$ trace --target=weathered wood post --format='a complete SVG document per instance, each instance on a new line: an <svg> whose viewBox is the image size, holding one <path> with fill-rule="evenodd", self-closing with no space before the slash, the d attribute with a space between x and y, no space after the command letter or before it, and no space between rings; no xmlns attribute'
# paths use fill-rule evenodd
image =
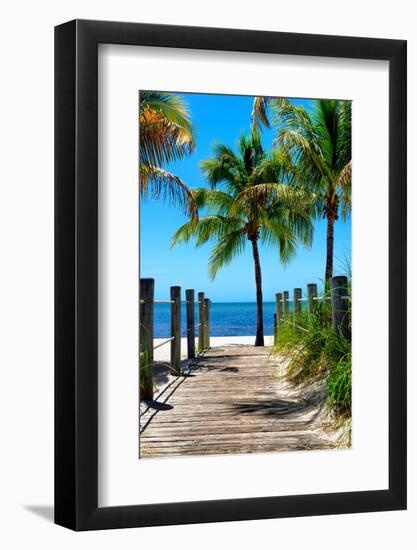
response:
<svg viewBox="0 0 417 550"><path fill-rule="evenodd" d="M276 311L274 319L275 319L274 330L274 343L278 342L277 341L277 337L279 329L280 323L282 323L283 312L282 293L276 293L275 295Z"/></svg>
<svg viewBox="0 0 417 550"><path fill-rule="evenodd" d="M276 303L277 323L277 327L279 331L279 326L282 321L283 317L283 298L282 293L277 293L276 296Z"/></svg>
<svg viewBox="0 0 417 550"><path fill-rule="evenodd" d="M140 313L139 324L140 328L139 331L140 355L139 360L140 398L144 400L153 400L153 352L154 320L154 279L148 278L140 279L140 300L139 315Z"/></svg>
<svg viewBox="0 0 417 550"><path fill-rule="evenodd" d="M314 301L317 297L317 284L313 283L311 283L307 285L307 304L308 312L309 314L313 314L315 306L314 305Z"/></svg>
<svg viewBox="0 0 417 550"><path fill-rule="evenodd" d="M187 325L187 354L189 359L195 358L195 320L194 297L194 289L186 289L186 303Z"/></svg>
<svg viewBox="0 0 417 550"><path fill-rule="evenodd" d="M288 291L284 291L283 294L283 315L284 321L287 321L289 317L289 293Z"/></svg>
<svg viewBox="0 0 417 550"><path fill-rule="evenodd" d="M210 347L210 300L207 298L205 298L204 303L205 309L204 307L205 327L205 340L204 338L205 344L205 349L209 349Z"/></svg>
<svg viewBox="0 0 417 550"><path fill-rule="evenodd" d="M331 278L330 282L332 311L333 331L350 340L349 321L348 292L347 280L347 276L337 276Z"/></svg>
<svg viewBox="0 0 417 550"><path fill-rule="evenodd" d="M274 345L276 345L277 341L277 313L274 313Z"/></svg>
<svg viewBox="0 0 417 550"><path fill-rule="evenodd" d="M302 289L300 288L294 288L293 293L293 326L294 330L296 330L297 320L297 316L301 313L302 307L301 299L302 297Z"/></svg>
<svg viewBox="0 0 417 550"><path fill-rule="evenodd" d="M177 286L173 286L170 290L171 310L171 338L173 338L170 343L171 349L171 374L176 375L180 374L181 346L181 287Z"/></svg>
<svg viewBox="0 0 417 550"><path fill-rule="evenodd" d="M203 351L205 344L204 337L205 321L204 308L205 310L204 304L205 306L204 297L204 292L198 292L198 310L199 314L198 347L198 351Z"/></svg>

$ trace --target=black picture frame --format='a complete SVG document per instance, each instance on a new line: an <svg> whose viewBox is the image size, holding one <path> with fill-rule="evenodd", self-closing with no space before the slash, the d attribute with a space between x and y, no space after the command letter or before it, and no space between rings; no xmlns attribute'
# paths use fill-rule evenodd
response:
<svg viewBox="0 0 417 550"><path fill-rule="evenodd" d="M55 523L76 530L86 530L303 516L406 509L406 111L406 41L212 28L205 28L97 21L75 20L55 27ZM98 43L151 46L378 60L389 61L389 488L385 490L236 499L110 507L98 507L98 313Z"/></svg>

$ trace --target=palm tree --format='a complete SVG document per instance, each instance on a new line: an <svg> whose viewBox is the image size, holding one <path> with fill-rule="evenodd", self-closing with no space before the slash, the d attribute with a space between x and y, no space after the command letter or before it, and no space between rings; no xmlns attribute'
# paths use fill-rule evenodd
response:
<svg viewBox="0 0 417 550"><path fill-rule="evenodd" d="M184 224L173 236L172 246L195 238L196 246L200 246L212 239L215 243L209 261L209 276L214 279L219 269L231 262L234 257L243 251L247 242L251 243L255 272L257 311L257 326L255 346L264 346L262 280L259 250L259 242L278 246L280 259L284 263L288 262L296 252L297 240L301 240L308 247L312 240L312 226L310 218L311 198L307 192L295 189L286 184L278 184L288 173L291 163L287 155L278 150L268 154L263 150L258 131L253 131L249 137L242 135L239 141L237 154L230 148L220 143L214 145L212 158L201 162L200 167L212 187L193 190L194 199L198 209L207 209L207 214Z"/></svg>
<svg viewBox="0 0 417 550"><path fill-rule="evenodd" d="M325 281L329 280L333 274L334 238L334 225L339 215L339 207L344 219L348 216L351 206L351 179L352 175L351 152L351 102L340 100L314 100L314 111L310 114L304 107L295 105L285 98L255 98L252 117L255 128L262 124L269 126L268 109L272 114L272 120L277 132L275 143L280 147L284 148L298 166L298 173L293 183L314 192L317 198L316 205L317 210L327 221Z"/></svg>
<svg viewBox="0 0 417 550"><path fill-rule="evenodd" d="M140 134L140 191L142 196L150 192L155 197L162 197L182 206L187 214L194 216L196 211L192 196L188 187L180 178L164 169L163 165L172 161L184 158L193 152L195 145L195 139L188 109L186 104L181 96L165 92L149 91L144 91L140 93L139 112Z"/></svg>

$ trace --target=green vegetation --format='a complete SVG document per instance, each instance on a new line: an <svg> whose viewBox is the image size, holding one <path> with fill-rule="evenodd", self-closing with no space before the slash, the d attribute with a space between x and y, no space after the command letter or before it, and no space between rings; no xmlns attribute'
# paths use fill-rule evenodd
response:
<svg viewBox="0 0 417 550"><path fill-rule="evenodd" d="M267 152L263 149L258 131L253 130L249 136L242 135L239 140L237 153L224 144L218 143L213 146L213 158L201 162L201 169L211 187L192 190L193 198L198 209L206 209L208 214L191 220L182 226L173 236L172 246L187 242L194 237L196 246L201 246L211 240L216 241L209 261L209 274L213 279L220 268L230 263L234 257L243 251L248 241L251 242L255 271L257 310L257 328L255 346L264 346L262 279L258 242L274 245L278 250L280 262L286 263L295 255L298 241L308 247L312 242L313 228L310 215L314 198L308 190L294 188L282 182L291 177L292 163L288 155L279 149Z"/></svg>
<svg viewBox="0 0 417 550"><path fill-rule="evenodd" d="M154 197L161 197L181 206L187 214L194 218L196 214L195 206L191 192L185 183L177 176L165 170L162 166L166 163L186 157L194 151L195 145L195 137L187 105L181 96L165 92L145 91L140 93L139 113L140 131L140 190L142 197L150 194Z"/></svg>
<svg viewBox="0 0 417 550"><path fill-rule="evenodd" d="M349 417L351 413L351 386L352 382L351 365L351 342L340 334L336 334L332 329L331 306L329 300L320 300L315 303L314 312L310 314L304 311L296 315L295 320L292 313L285 322L280 324L277 333L277 341L272 352L284 355L288 361L288 376L297 383L303 382L320 375L325 376L328 396L328 404L337 417Z"/></svg>
<svg viewBox="0 0 417 550"><path fill-rule="evenodd" d="M351 101L335 100L315 100L313 113L309 114L304 107L295 105L286 98L255 98L252 116L254 126L258 127L262 124L269 126L269 112L276 132L275 144L287 152L295 163L296 171L292 184L300 188L310 190L315 195L315 216L321 216L327 220L327 244L325 278L326 283L333 275L334 235L334 225L340 210L344 219L349 214L351 206L351 179L352 175L351 152Z"/></svg>

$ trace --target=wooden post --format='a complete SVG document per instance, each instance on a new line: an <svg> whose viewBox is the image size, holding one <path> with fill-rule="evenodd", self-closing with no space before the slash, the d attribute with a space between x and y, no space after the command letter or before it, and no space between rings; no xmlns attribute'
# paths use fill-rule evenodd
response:
<svg viewBox="0 0 417 550"><path fill-rule="evenodd" d="M279 326L282 321L283 317L283 298L282 293L277 293L276 296L276 303L277 323L277 327L279 330Z"/></svg>
<svg viewBox="0 0 417 550"><path fill-rule="evenodd" d="M205 328L205 332L204 330L205 336L205 349L209 349L210 347L210 300L207 298L205 298L204 302L205 308L204 307Z"/></svg>
<svg viewBox="0 0 417 550"><path fill-rule="evenodd" d="M277 341L277 313L274 313L274 345L276 345Z"/></svg>
<svg viewBox="0 0 417 550"><path fill-rule="evenodd" d="M191 359L195 357L195 324L194 293L194 289L186 289L186 302L187 324L187 350L188 358Z"/></svg>
<svg viewBox="0 0 417 550"><path fill-rule="evenodd" d="M337 276L331 278L330 282L332 311L333 331L350 340L349 321L348 293L347 280L347 276Z"/></svg>
<svg viewBox="0 0 417 550"><path fill-rule="evenodd" d="M307 303L308 313L311 314L314 312L315 307L314 302L317 297L317 284L313 283L307 285Z"/></svg>
<svg viewBox="0 0 417 550"><path fill-rule="evenodd" d="M204 335L205 321L204 308L205 310L204 304L205 306L204 297L204 292L198 292L198 308L199 314L198 347L198 351L202 351L205 347Z"/></svg>
<svg viewBox="0 0 417 550"><path fill-rule="evenodd" d="M289 293L288 291L284 291L283 294L283 316L285 321L287 321L289 316Z"/></svg>
<svg viewBox="0 0 417 550"><path fill-rule="evenodd" d="M298 316L300 312L301 314L302 306L301 300L302 296L302 289L300 288L294 288L293 293L293 326L294 330L296 330L297 320L297 314Z"/></svg>
<svg viewBox="0 0 417 550"><path fill-rule="evenodd" d="M148 278L140 279L140 300L139 315L140 313L139 324L140 328L139 333L139 349L140 353L139 362L140 394L140 398L144 400L153 400L153 354L154 316L154 279Z"/></svg>
<svg viewBox="0 0 417 550"><path fill-rule="evenodd" d="M171 310L171 337L173 338L170 343L171 347L171 374L176 375L180 375L181 346L181 287L177 286L173 286L170 290Z"/></svg>

